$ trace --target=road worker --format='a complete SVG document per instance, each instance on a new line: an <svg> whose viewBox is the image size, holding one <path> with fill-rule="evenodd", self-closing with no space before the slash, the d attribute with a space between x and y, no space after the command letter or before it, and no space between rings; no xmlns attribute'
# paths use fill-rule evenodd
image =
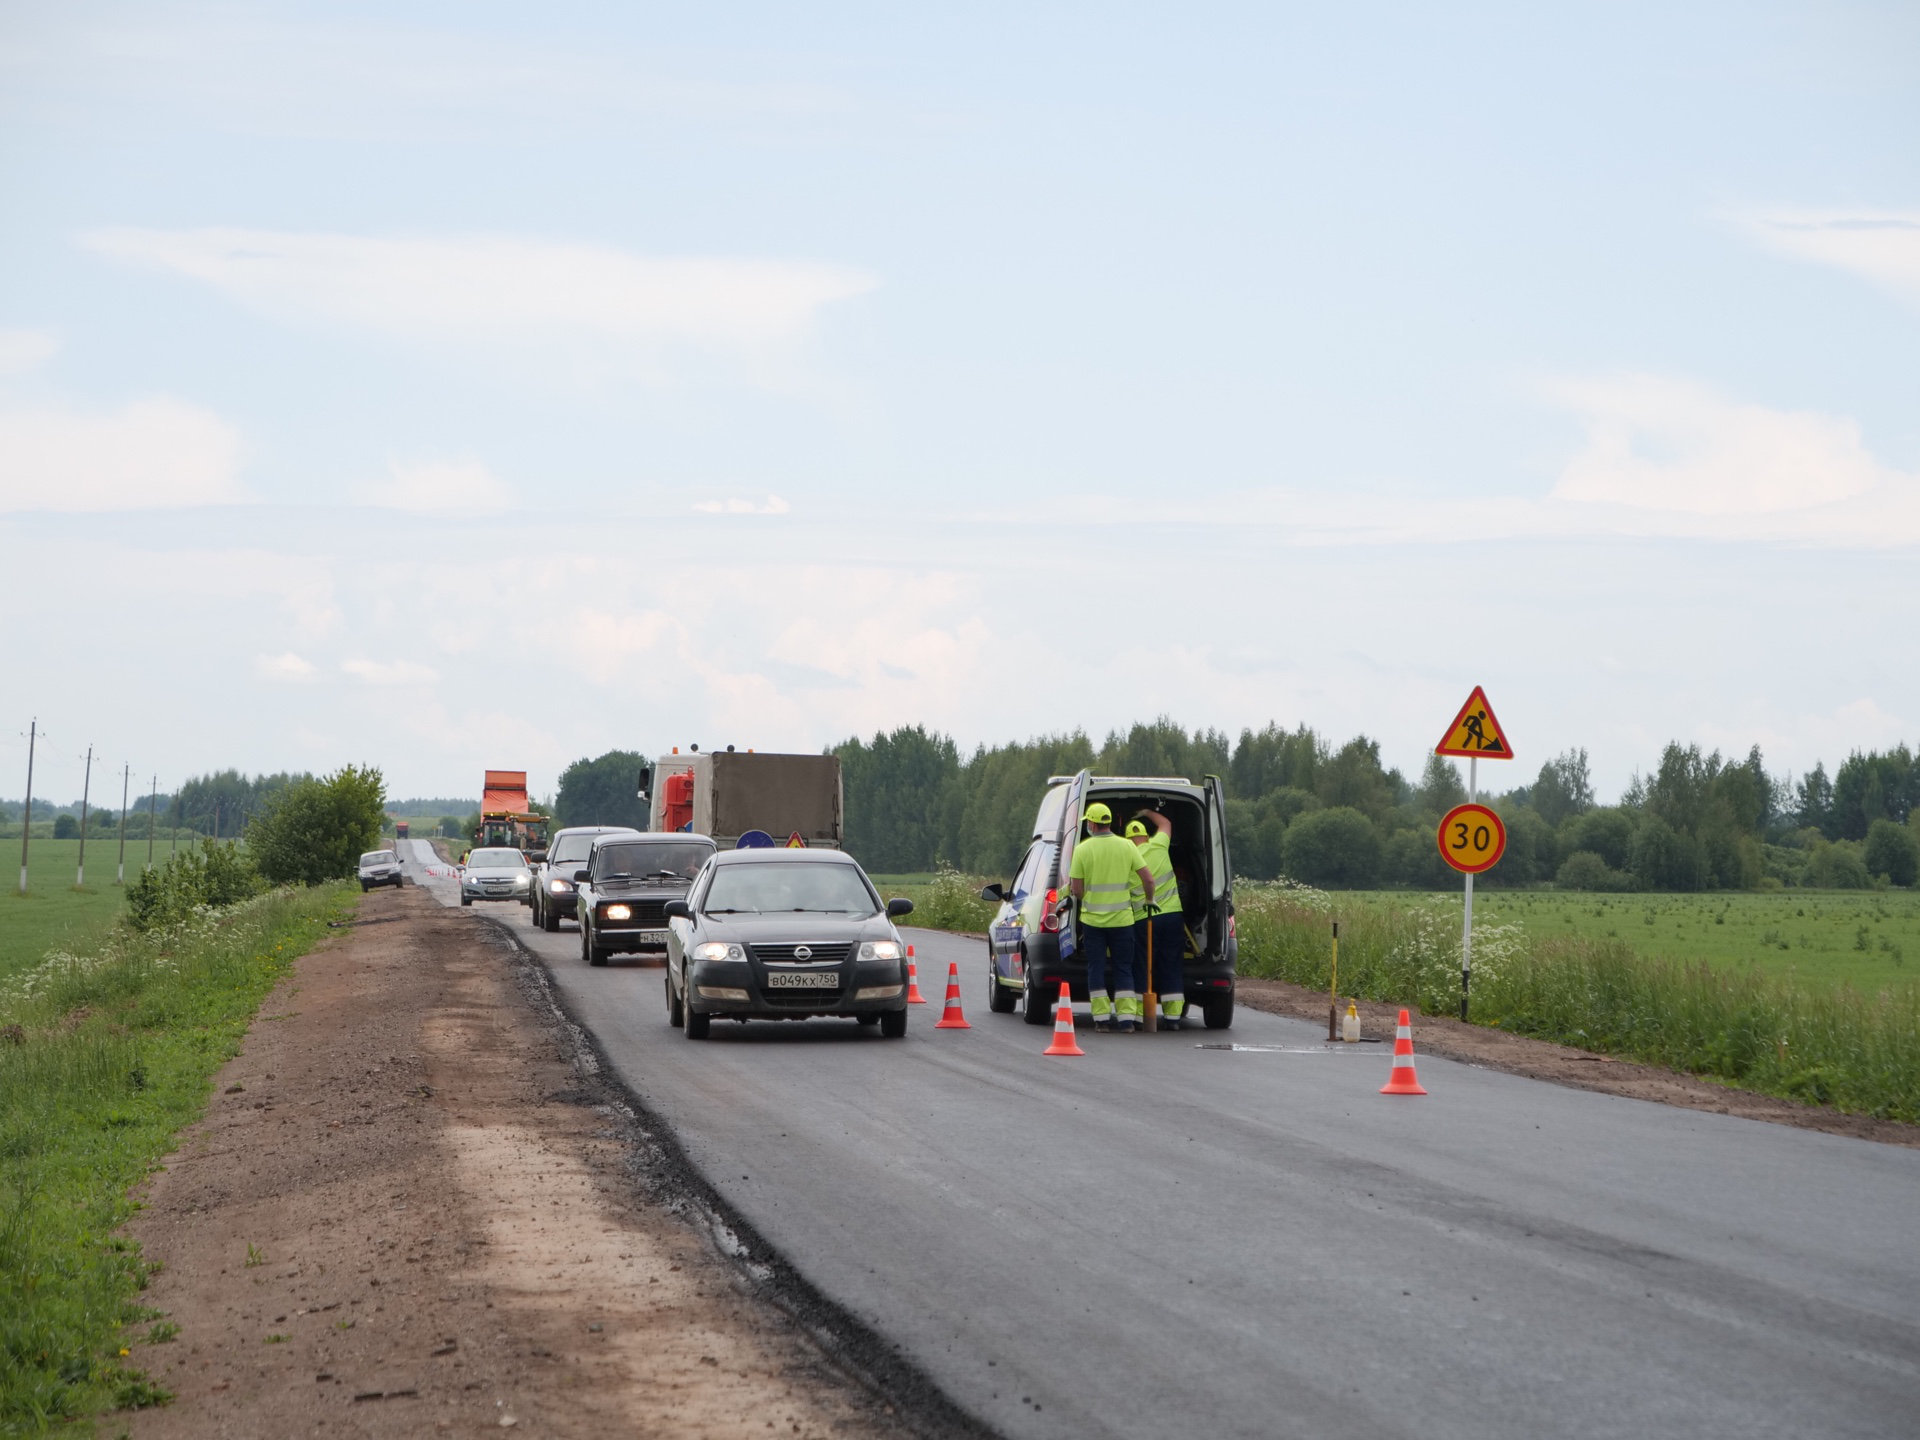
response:
<svg viewBox="0 0 1920 1440"><path fill-rule="evenodd" d="M1132 889L1137 882L1149 905L1154 897L1153 881L1142 863L1140 852L1112 830L1112 813L1106 804L1096 801L1086 807L1087 836L1075 847L1069 870L1069 889L1079 909L1079 941L1086 959L1088 995L1095 1031L1132 1032L1140 1022L1143 1008L1134 975Z"/></svg>
<svg viewBox="0 0 1920 1440"><path fill-rule="evenodd" d="M1170 852L1172 822L1159 811L1144 810L1127 824L1125 835L1137 848L1151 886L1135 885L1133 898L1135 921L1135 974L1139 990L1159 997L1159 1028L1182 1030L1185 1004L1183 962L1186 939L1185 921ZM1147 944L1151 927L1151 952ZM1148 955L1153 963L1148 974Z"/></svg>

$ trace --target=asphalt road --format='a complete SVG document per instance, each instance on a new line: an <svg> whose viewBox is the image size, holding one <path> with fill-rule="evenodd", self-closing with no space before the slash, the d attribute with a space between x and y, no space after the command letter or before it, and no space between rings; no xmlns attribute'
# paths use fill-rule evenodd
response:
<svg viewBox="0 0 1920 1440"><path fill-rule="evenodd" d="M522 907L492 906L548 963L561 997L715 1185L811 1282L907 1348L958 1403L1009 1436L1505 1436L1882 1437L1920 1433L1920 1152L1571 1090L1432 1059L1419 1062L1428 1098L1386 1098L1387 1045L1326 1051L1314 1026L1242 1010L1231 1032L1082 1037L1086 1059L1042 1059L1047 1032L984 1010L984 943L913 930L924 993L905 1041L888 1042L847 1022L717 1024L709 1042L691 1042L666 1025L661 970L625 961L595 971L580 961L577 933L532 930ZM948 960L959 960L971 1031L934 1031Z"/></svg>

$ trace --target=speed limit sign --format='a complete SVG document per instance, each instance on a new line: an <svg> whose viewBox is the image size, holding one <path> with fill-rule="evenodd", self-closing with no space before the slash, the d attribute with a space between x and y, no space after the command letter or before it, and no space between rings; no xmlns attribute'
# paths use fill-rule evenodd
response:
<svg viewBox="0 0 1920 1440"><path fill-rule="evenodd" d="M1484 805L1469 803L1454 807L1441 820L1437 837L1440 850L1447 864L1458 871L1471 875L1489 870L1502 856L1507 840L1504 824L1496 812Z"/></svg>

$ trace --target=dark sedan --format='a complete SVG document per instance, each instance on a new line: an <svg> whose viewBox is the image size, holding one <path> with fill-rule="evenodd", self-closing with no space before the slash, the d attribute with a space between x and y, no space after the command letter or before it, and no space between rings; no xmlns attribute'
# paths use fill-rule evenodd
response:
<svg viewBox="0 0 1920 1440"><path fill-rule="evenodd" d="M593 966L606 966L609 956L618 953L665 954L668 944L666 905L683 898L716 846L707 836L676 833L615 832L594 839L585 865L573 872L576 896L575 917L580 927L582 958Z"/></svg>
<svg viewBox="0 0 1920 1440"><path fill-rule="evenodd" d="M893 1039L905 1035L907 1019L905 948L891 921L914 908L907 899L882 900L858 862L838 850L750 849L716 853L705 865L686 898L666 904L668 963L666 993L669 1023L683 1028L688 1038L705 1038L713 1019L802 1019L815 1016L851 1017Z"/></svg>

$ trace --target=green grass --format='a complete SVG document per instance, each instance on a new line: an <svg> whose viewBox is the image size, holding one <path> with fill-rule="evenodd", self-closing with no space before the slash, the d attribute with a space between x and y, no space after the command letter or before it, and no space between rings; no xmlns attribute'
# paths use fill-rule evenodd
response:
<svg viewBox="0 0 1920 1440"><path fill-rule="evenodd" d="M1666 937L1634 937L1626 924L1580 935L1552 908L1527 923L1524 905L1482 908L1476 898L1471 1018L1476 1022L1707 1075L1747 1088L1910 1122L1920 1122L1920 984L1898 966L1862 971L1873 983L1853 984L1845 974L1808 975L1778 963L1739 959L1738 943L1701 941L1693 954L1662 949ZM1241 974L1283 979L1317 989L1330 986L1331 920L1340 921L1339 990L1344 994L1455 1014L1459 993L1461 910L1459 897L1326 893L1284 884L1237 886ZM1655 932L1665 916L1682 933L1696 928L1701 913L1714 931L1714 906L1739 898L1795 903L1784 897L1612 897L1615 910L1640 917L1651 905ZM1858 935L1875 896L1846 897L1868 908L1828 909L1835 897L1825 895L1821 915L1794 916L1811 926L1842 920ZM1785 922L1778 908L1762 912L1755 928ZM1541 895L1515 898L1559 904L1578 897Z"/></svg>
<svg viewBox="0 0 1920 1440"><path fill-rule="evenodd" d="M213 1072L236 1052L261 999L296 957L325 934L325 923L351 904L350 884L277 891L170 931L137 935L118 927L84 950L58 952L0 979L0 1436L37 1434L106 1409L165 1398L139 1371L139 1343L163 1343L171 1333L163 1324L136 1336L138 1326L160 1318L137 1302L147 1271L137 1249L115 1232L137 1206L130 1193L173 1145L174 1133L203 1113Z"/></svg>
<svg viewBox="0 0 1920 1440"><path fill-rule="evenodd" d="M1870 991L1920 977L1920 894L1902 890L1850 892L1800 890L1787 892L1685 895L1590 895L1571 892L1485 892L1476 895L1476 916L1523 924L1531 935L1622 940L1641 955L1791 977L1808 984L1844 984Z"/></svg>
<svg viewBox="0 0 1920 1440"><path fill-rule="evenodd" d="M0 983L19 969L38 963L50 949L84 949L103 937L124 910L123 890L115 883L117 844L113 837L88 836L86 886L82 891L73 889L79 841L32 839L29 849L29 891L23 898L18 891L18 837L9 849L0 844L0 881ZM145 841L138 846L128 842L127 880L137 879L145 859ZM168 852L166 841L156 841L156 863L163 862Z"/></svg>
<svg viewBox="0 0 1920 1440"><path fill-rule="evenodd" d="M884 898L904 897L914 901L916 911L903 922L927 928L975 933L984 932L998 907L979 898L979 889L990 881L984 877L961 875L951 870L932 875L875 875L870 877Z"/></svg>

